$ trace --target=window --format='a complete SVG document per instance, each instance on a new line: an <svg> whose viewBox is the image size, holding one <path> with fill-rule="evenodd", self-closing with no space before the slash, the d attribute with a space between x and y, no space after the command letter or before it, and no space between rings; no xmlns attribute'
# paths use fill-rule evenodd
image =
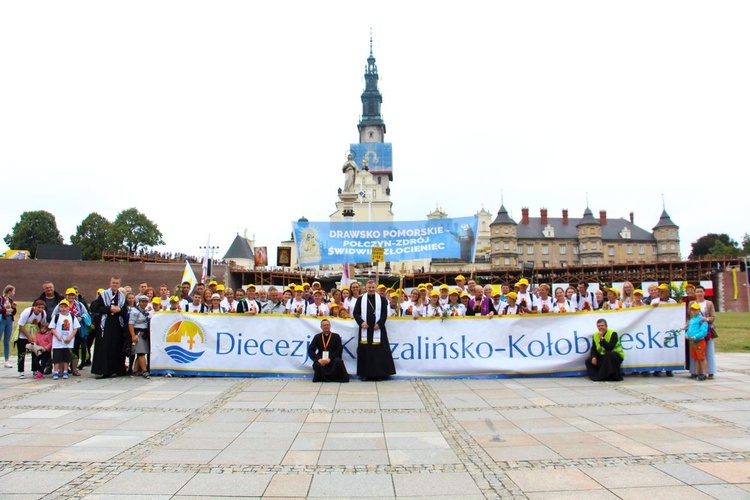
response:
<svg viewBox="0 0 750 500"><path fill-rule="evenodd" d="M657 248L656 244L655 246L654 244L652 247L652 254L655 255L658 253Z"/></svg>
<svg viewBox="0 0 750 500"><path fill-rule="evenodd" d="M499 235L500 233L500 232L498 228L494 228L493 233L495 235Z"/></svg>
<svg viewBox="0 0 750 500"><path fill-rule="evenodd" d="M573 252L574 255L578 255L579 251L579 250L577 246L573 246L572 248Z"/></svg>
<svg viewBox="0 0 750 500"><path fill-rule="evenodd" d="M598 263L596 256L595 258L594 256L591 260L592 264L594 264L594 265Z"/></svg>
<svg viewBox="0 0 750 500"><path fill-rule="evenodd" d="M590 259L586 258L583 258L583 265L588 265L588 260Z"/></svg>
<svg viewBox="0 0 750 500"><path fill-rule="evenodd" d="M639 244L639 254L641 255L645 255L645 245L641 244L640 246Z"/></svg>
<svg viewBox="0 0 750 500"><path fill-rule="evenodd" d="M591 245L591 250L593 251L597 249L597 246L595 242L592 242Z"/></svg>
<svg viewBox="0 0 750 500"><path fill-rule="evenodd" d="M613 245L612 247L611 244L608 248L608 254L610 257L614 257L615 253L615 249Z"/></svg>
<svg viewBox="0 0 750 500"><path fill-rule="evenodd" d="M510 259L506 257L504 260L504 262L506 266L510 265Z"/></svg>
<svg viewBox="0 0 750 500"><path fill-rule="evenodd" d="M560 261L561 267L567 267L567 261Z"/></svg>
<svg viewBox="0 0 750 500"><path fill-rule="evenodd" d="M664 242L661 246L662 251L666 251L667 247L665 243Z"/></svg>
<svg viewBox="0 0 750 500"><path fill-rule="evenodd" d="M586 232L585 233L585 228L582 228L580 231L580 235L583 236L585 236Z"/></svg>
<svg viewBox="0 0 750 500"><path fill-rule="evenodd" d="M532 255L533 255L534 251L534 247L532 244L528 244L527 247L527 254Z"/></svg>
<svg viewBox="0 0 750 500"><path fill-rule="evenodd" d="M377 182L379 185L382 184L382 176L377 176Z"/></svg>
<svg viewBox="0 0 750 500"><path fill-rule="evenodd" d="M503 249L505 250L509 250L510 248L510 243L506 241L503 244Z"/></svg>
<svg viewBox="0 0 750 500"><path fill-rule="evenodd" d="M586 251L588 250L588 246L587 243L582 243L581 246L581 251L585 252Z"/></svg>
<svg viewBox="0 0 750 500"><path fill-rule="evenodd" d="M566 246L565 244L561 244L559 247L559 254L561 255L565 255L566 253Z"/></svg>
<svg viewBox="0 0 750 500"><path fill-rule="evenodd" d="M543 244L542 247L542 255L548 255L549 253L549 249L547 244Z"/></svg>
<svg viewBox="0 0 750 500"><path fill-rule="evenodd" d="M549 268L549 261L543 261L542 263L544 268Z"/></svg>
<svg viewBox="0 0 750 500"><path fill-rule="evenodd" d="M673 238L677 235L676 234L675 230L670 230L669 232L669 236L672 238Z"/></svg>
<svg viewBox="0 0 750 500"><path fill-rule="evenodd" d="M504 227L503 230L504 234L508 234L509 230L509 228L508 227Z"/></svg>
<svg viewBox="0 0 750 500"><path fill-rule="evenodd" d="M672 251L676 250L676 246L673 242L673 244L670 244L670 248Z"/></svg>
<svg viewBox="0 0 750 500"><path fill-rule="evenodd" d="M501 261L499 260L501 259L496 259L493 261L493 265L498 266L499 266Z"/></svg>
<svg viewBox="0 0 750 500"><path fill-rule="evenodd" d="M500 243L496 242L494 246L495 251L500 249Z"/></svg>
<svg viewBox="0 0 750 500"><path fill-rule="evenodd" d="M632 255L633 251L633 246L632 244L628 244L626 248L626 252L628 255Z"/></svg>

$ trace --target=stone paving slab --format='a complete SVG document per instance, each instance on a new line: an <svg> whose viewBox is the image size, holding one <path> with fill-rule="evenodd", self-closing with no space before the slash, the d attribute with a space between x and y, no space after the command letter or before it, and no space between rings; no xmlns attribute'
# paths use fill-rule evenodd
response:
<svg viewBox="0 0 750 500"><path fill-rule="evenodd" d="M732 366L717 373L716 380L698 383L679 371L674 378L629 376L623 382L596 384L584 378L400 380L374 383L312 384L309 379L141 378L94 379L88 375L67 381L17 379L13 370L0 371L0 498L140 499L303 498L552 498L556 499L643 498L750 498L750 355L719 355L719 366Z"/></svg>

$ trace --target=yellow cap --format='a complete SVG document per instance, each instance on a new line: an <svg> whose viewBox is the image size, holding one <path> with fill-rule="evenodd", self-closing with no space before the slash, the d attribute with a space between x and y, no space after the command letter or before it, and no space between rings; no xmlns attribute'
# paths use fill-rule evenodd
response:
<svg viewBox="0 0 750 500"><path fill-rule="evenodd" d="M171 296L170 298L170 302L172 303L176 303L181 301L180 300L179 297L175 296Z"/></svg>
<svg viewBox="0 0 750 500"><path fill-rule="evenodd" d="M399 294L394 292L393 294L392 292L390 296L393 298L399 298Z"/></svg>
<svg viewBox="0 0 750 500"><path fill-rule="evenodd" d="M522 278L515 284L519 286L524 285L529 285L529 281L525 278Z"/></svg>
<svg viewBox="0 0 750 500"><path fill-rule="evenodd" d="M209 282L208 286L216 286L219 284L214 280L213 280Z"/></svg>
<svg viewBox="0 0 750 500"><path fill-rule="evenodd" d="M639 289L635 289L633 292L634 296L636 294L643 296L644 294L643 290Z"/></svg>
<svg viewBox="0 0 750 500"><path fill-rule="evenodd" d="M462 292L460 295L461 298L465 297L470 298L470 295L466 292Z"/></svg>
<svg viewBox="0 0 750 500"><path fill-rule="evenodd" d="M449 288L450 287L446 284L441 284L440 289L440 290L444 290L442 289L448 290Z"/></svg>
<svg viewBox="0 0 750 500"><path fill-rule="evenodd" d="M435 296L439 296L439 292L437 290L433 290L429 293L430 297Z"/></svg>
<svg viewBox="0 0 750 500"><path fill-rule="evenodd" d="M70 294L77 295L75 288L70 287L72 288L68 288L65 293L66 295Z"/></svg>
<svg viewBox="0 0 750 500"><path fill-rule="evenodd" d="M377 289L386 289L387 287L383 284L379 284L377 287Z"/></svg>
<svg viewBox="0 0 750 500"><path fill-rule="evenodd" d="M253 284L248 284L246 287L247 290L252 289L250 288L254 289L257 287Z"/></svg>
<svg viewBox="0 0 750 500"><path fill-rule="evenodd" d="M101 294L104 290L103 288L98 288L97 290L97 294Z"/></svg>
<svg viewBox="0 0 750 500"><path fill-rule="evenodd" d="M456 276L455 280L457 281L461 280L465 281L466 278L463 275L459 274L460 275Z"/></svg>
<svg viewBox="0 0 750 500"><path fill-rule="evenodd" d="M512 291L506 294L505 295L506 298L515 299L513 300L517 299L517 294L514 292Z"/></svg>
<svg viewBox="0 0 750 500"><path fill-rule="evenodd" d="M220 285L217 285L216 289L218 290L216 291L221 291L225 290L225 288L223 284L219 284Z"/></svg>
<svg viewBox="0 0 750 500"><path fill-rule="evenodd" d="M159 297L155 297L151 300L152 304L161 304L161 299Z"/></svg>
<svg viewBox="0 0 750 500"><path fill-rule="evenodd" d="M455 288L451 290L450 291L449 295L454 295L452 294L460 295L460 291L456 288ZM468 294L467 295L468 297Z"/></svg>
<svg viewBox="0 0 750 500"><path fill-rule="evenodd" d="M64 299L60 301L58 305L60 306L64 305L66 306L70 306L70 303L66 300Z"/></svg>
<svg viewBox="0 0 750 500"><path fill-rule="evenodd" d="M349 290L349 287L346 285L342 285L340 289L341 291L345 290Z"/></svg>
<svg viewBox="0 0 750 500"><path fill-rule="evenodd" d="M695 302L690 305L690 309L700 310L700 305L697 303Z"/></svg>
<svg viewBox="0 0 750 500"><path fill-rule="evenodd" d="M665 284L661 284L657 287L659 291L660 290L668 290L670 289L669 285Z"/></svg>
<svg viewBox="0 0 750 500"><path fill-rule="evenodd" d="M311 286L308 282L305 282L301 285L304 289L305 287L309 288Z"/></svg>

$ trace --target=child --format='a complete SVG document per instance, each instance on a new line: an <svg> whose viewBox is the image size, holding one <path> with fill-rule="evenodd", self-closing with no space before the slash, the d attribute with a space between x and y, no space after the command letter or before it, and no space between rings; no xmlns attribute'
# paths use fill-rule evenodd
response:
<svg viewBox="0 0 750 500"><path fill-rule="evenodd" d="M34 346L32 352L32 370L36 366L37 370L34 376L35 379L42 379L46 367L50 361L52 348L52 335L46 324L43 324L37 332L34 338L35 342L34 344L28 344Z"/></svg>
<svg viewBox="0 0 750 500"><path fill-rule="evenodd" d="M59 313L53 315L49 328L53 336L52 353L52 361L54 365L54 369L53 380L58 380L60 373L63 379L68 379L68 365L72 359L70 350L73 346L73 341L77 332L80 327L80 323L76 317L70 314L70 303L65 299L59 303Z"/></svg>
<svg viewBox="0 0 750 500"><path fill-rule="evenodd" d="M701 315L700 305L694 302L689 308L689 312L690 318L686 326L686 336L692 341L691 350L691 357L695 362L697 377L698 381L704 381L707 379L706 342L705 338L708 333L708 324Z"/></svg>

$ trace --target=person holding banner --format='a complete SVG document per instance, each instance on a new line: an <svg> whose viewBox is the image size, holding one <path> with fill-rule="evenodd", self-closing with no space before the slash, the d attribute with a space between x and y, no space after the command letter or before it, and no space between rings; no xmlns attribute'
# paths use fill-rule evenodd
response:
<svg viewBox="0 0 750 500"><path fill-rule="evenodd" d="M357 375L362 380L383 380L396 373L393 359L385 325L387 317L387 305L386 300L376 293L376 286L375 281L371 279L366 283L366 294L358 298L354 307L353 315L359 327L359 340L357 350Z"/></svg>
<svg viewBox="0 0 750 500"><path fill-rule="evenodd" d="M623 376L621 366L624 359L624 352L622 348L618 334L609 328L605 319L601 318L596 323L598 332L593 335L592 347L590 353L590 357L585 361L588 375L592 381L623 381Z"/></svg>
<svg viewBox="0 0 750 500"><path fill-rule="evenodd" d="M349 375L342 357L343 351L343 346L340 335L331 332L331 325L329 319L323 319L320 324L322 332L315 335L310 344L308 350L308 356L313 362L313 367L314 371L313 382L330 382L349 383Z"/></svg>

